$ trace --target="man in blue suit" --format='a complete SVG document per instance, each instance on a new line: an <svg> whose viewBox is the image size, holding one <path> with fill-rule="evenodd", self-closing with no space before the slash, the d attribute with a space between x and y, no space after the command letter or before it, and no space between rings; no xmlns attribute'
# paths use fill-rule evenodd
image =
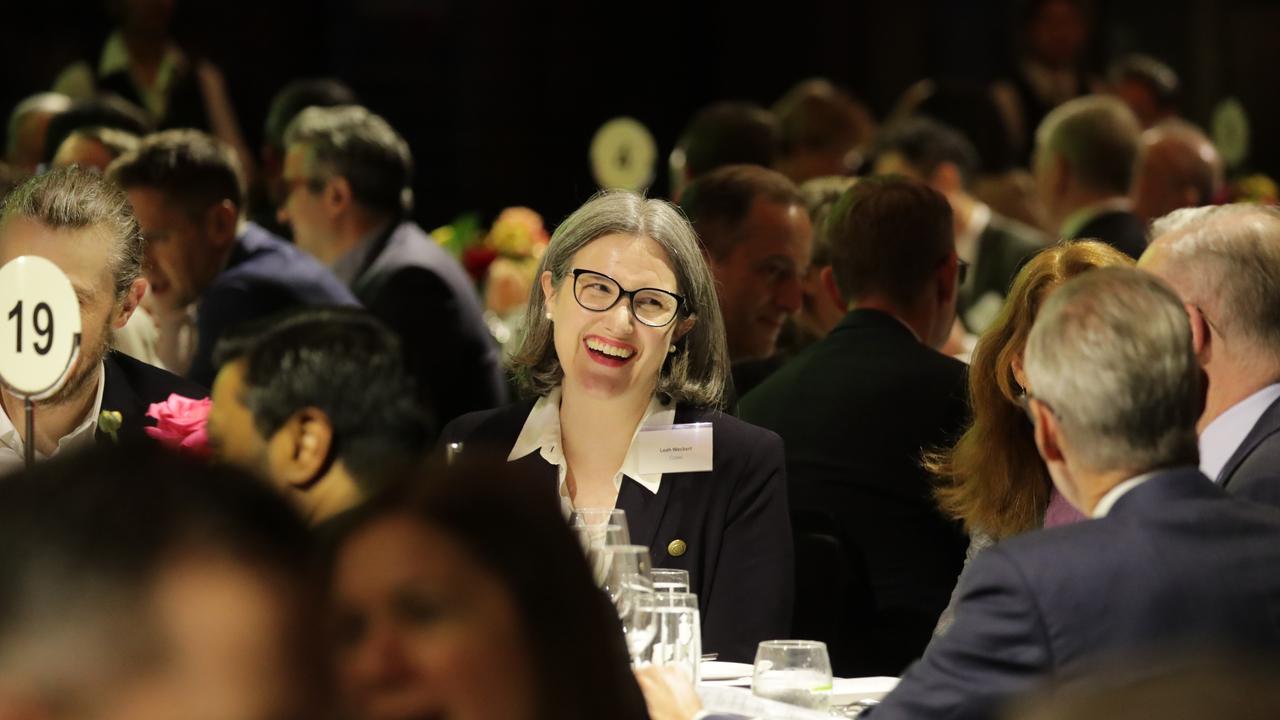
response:
<svg viewBox="0 0 1280 720"><path fill-rule="evenodd" d="M500 406L507 400L499 349L489 333L475 287L460 264L408 217L411 206L412 157L406 141L382 118L359 106L309 107L292 120L285 134L284 197L278 217L291 226L297 244L331 267L362 303L399 336L406 366L414 378L424 407L433 411L441 426L462 413Z"/></svg>
<svg viewBox="0 0 1280 720"><path fill-rule="evenodd" d="M1196 427L1202 404L1200 375L1187 316L1179 299L1155 277L1132 269L1092 270L1052 294L1027 341L1028 413L1035 426L1035 441L1057 487L1070 502L1095 520L1014 538L985 551L975 559L960 586L954 626L935 641L872 715L878 720L905 718L985 718L997 715L1010 700L1048 681L1067 681L1103 670L1148 668L1151 660L1175 662L1209 651L1275 654L1280 648L1280 519L1274 509L1230 497L1198 470Z"/></svg>
<svg viewBox="0 0 1280 720"><path fill-rule="evenodd" d="M150 286L150 302L162 313L182 312L194 302L196 314L196 342L189 368L180 368L188 378L208 388L217 372L212 360L213 347L222 336L240 325L293 307L324 305L357 305L354 295L325 267L305 253L243 217L246 193L244 180L234 153L224 142L196 130L171 130L148 136L136 150L120 157L108 168L108 176L125 189L146 238L146 276Z"/></svg>

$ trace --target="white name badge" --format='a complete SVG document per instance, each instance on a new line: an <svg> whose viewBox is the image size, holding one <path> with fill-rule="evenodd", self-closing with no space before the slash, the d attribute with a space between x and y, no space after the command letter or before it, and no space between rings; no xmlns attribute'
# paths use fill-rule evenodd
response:
<svg viewBox="0 0 1280 720"><path fill-rule="evenodd" d="M703 422L641 429L637 436L638 471L642 474L693 472L705 472L713 470L713 425Z"/></svg>

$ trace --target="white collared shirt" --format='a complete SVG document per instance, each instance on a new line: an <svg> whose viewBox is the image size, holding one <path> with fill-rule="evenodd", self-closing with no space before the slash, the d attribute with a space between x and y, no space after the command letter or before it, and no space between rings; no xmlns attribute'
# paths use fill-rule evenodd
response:
<svg viewBox="0 0 1280 720"><path fill-rule="evenodd" d="M1060 238L1071 238L1094 219L1102 215L1113 212L1128 212L1132 210L1132 203L1128 198L1122 197L1111 198L1080 208L1067 217L1061 225Z"/></svg>
<svg viewBox="0 0 1280 720"><path fill-rule="evenodd" d="M507 459L510 463L539 450L542 458L558 468L558 487L562 509L568 517L574 509L572 499L568 495L566 480L568 468L564 455L559 414L561 395L561 390L558 386L535 403ZM614 489L620 489L624 476L631 478L653 494L657 494L662 480L662 473L643 474L638 472L639 460L634 436L644 427L666 427L674 424L675 412L674 404L663 404L655 394L632 436L630 447L621 467L614 477Z"/></svg>
<svg viewBox="0 0 1280 720"><path fill-rule="evenodd" d="M94 404L87 415L78 426L65 436L59 439L57 447L50 456L43 455L37 449L36 460L43 460L72 448L88 447L93 444L99 416L101 412L105 382L105 368L100 364L98 376L98 387ZM22 469L25 465L25 448L22 438L4 408L0 406L0 475L5 475ZM39 411L37 410L35 421L39 422Z"/></svg>
<svg viewBox="0 0 1280 720"><path fill-rule="evenodd" d="M1091 515L1094 519L1105 517L1122 497L1130 491L1156 476L1156 472L1150 472L1133 477L1118 484L1105 494L1095 507Z"/></svg>
<svg viewBox="0 0 1280 720"><path fill-rule="evenodd" d="M1200 469L1204 474L1215 482L1220 482L1219 476L1230 458L1237 450L1265 412L1280 396L1280 382L1265 387L1237 403L1213 420L1202 432L1199 437Z"/></svg>

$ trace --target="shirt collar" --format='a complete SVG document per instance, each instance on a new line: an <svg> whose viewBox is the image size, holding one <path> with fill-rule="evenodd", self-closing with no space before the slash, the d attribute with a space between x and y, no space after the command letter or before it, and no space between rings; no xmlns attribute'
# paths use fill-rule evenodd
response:
<svg viewBox="0 0 1280 720"><path fill-rule="evenodd" d="M1265 387L1237 403L1213 420L1202 432L1199 437L1200 469L1208 477L1217 482L1224 467L1269 407L1280 398L1280 382Z"/></svg>
<svg viewBox="0 0 1280 720"><path fill-rule="evenodd" d="M98 377L98 386L94 403L87 415L78 426L65 436L59 439L57 448L53 455L72 447L82 447L90 444L96 431L99 416L101 412L105 385L105 367L100 363ZM16 454L20 458L24 456L24 444L16 428L4 409L0 405L0 445ZM43 460L51 456L43 456L37 449L36 458Z"/></svg>
<svg viewBox="0 0 1280 720"><path fill-rule="evenodd" d="M1139 475L1119 483L1105 494L1095 507L1091 516L1096 519L1105 517L1122 497L1130 491L1156 476L1159 471L1154 471Z"/></svg>
<svg viewBox="0 0 1280 720"><path fill-rule="evenodd" d="M1082 207L1068 216L1061 225L1060 234L1061 238L1074 238L1076 234L1097 217L1112 212L1129 212L1132 208L1132 202L1126 197L1114 197Z"/></svg>
<svg viewBox="0 0 1280 720"><path fill-rule="evenodd" d="M388 228L391 223L385 223L378 226L364 236L357 245L346 252L333 264L333 272L343 283L349 287L353 286L367 263L369 254L372 250L377 240Z"/></svg>
<svg viewBox="0 0 1280 720"><path fill-rule="evenodd" d="M559 469L559 485L562 498L564 494L567 465L563 453L559 412L562 388L557 387L536 401L507 459L510 463L539 450L542 458ZM635 438L642 428L671 426L676 413L674 404L664 404L656 394L652 399L633 435L627 455L614 479L615 487L620 489L623 476L630 477L653 494L657 494L662 480L662 473L638 473L639 461Z"/></svg>

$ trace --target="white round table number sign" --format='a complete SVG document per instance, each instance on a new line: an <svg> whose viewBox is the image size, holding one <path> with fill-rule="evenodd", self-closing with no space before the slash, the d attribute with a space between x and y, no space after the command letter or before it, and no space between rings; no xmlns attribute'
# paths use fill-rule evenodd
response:
<svg viewBox="0 0 1280 720"><path fill-rule="evenodd" d="M61 387L79 351L81 332L80 308L73 286L64 274L53 262L38 256L21 256L0 267L0 379L14 394L39 400L50 396Z"/></svg>
<svg viewBox="0 0 1280 720"><path fill-rule="evenodd" d="M599 187L607 189L620 188L635 191L643 191L654 179L657 156L657 144L649 130L635 118L619 117L608 121L598 130L591 141L589 154L593 175Z"/></svg>

